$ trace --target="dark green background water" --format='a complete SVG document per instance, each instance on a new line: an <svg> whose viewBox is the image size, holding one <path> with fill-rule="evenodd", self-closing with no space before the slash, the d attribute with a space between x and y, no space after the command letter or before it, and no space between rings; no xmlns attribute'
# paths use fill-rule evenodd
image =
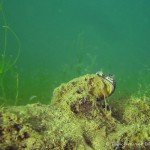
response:
<svg viewBox="0 0 150 150"><path fill-rule="evenodd" d="M135 94L145 95L150 95L150 1L148 0L94 0L36 0L3 0L3 7L8 25L18 36L21 42L21 51L20 56L14 68L7 72L4 81L7 102L13 105L16 94L16 78L18 73L19 80L18 97L19 101L18 104L25 104L39 101L42 103L48 103L51 98L53 89L61 83L68 81L73 78L88 73L94 73L101 70L105 73L111 73L115 75L117 84L117 88L113 97L117 99ZM15 57L17 45L12 35L8 33L8 42L7 59L11 56ZM0 26L1 33L2 35L4 29ZM31 96L38 96L30 100ZM1 96L1 104L3 100L3 96ZM2 56L2 45L0 52ZM1 26L3 25L3 21L1 21ZM1 40L1 46L3 43Z"/></svg>

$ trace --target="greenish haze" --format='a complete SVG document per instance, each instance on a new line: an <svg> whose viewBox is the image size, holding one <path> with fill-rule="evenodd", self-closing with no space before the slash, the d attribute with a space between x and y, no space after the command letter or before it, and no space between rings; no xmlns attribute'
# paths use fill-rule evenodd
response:
<svg viewBox="0 0 150 150"><path fill-rule="evenodd" d="M46 103L46 104L50 102L53 90L58 85L71 79L87 73L94 73L101 70L105 73L111 73L115 75L117 84L117 88L115 94L111 97L118 100L124 97L128 97L132 95L142 96L143 95L150 96L150 12L150 1L146 0L128 0L124 1L116 0L60 0L7 0L1 0L2 7L4 11L0 12L0 62L3 62L2 54L4 54L5 42L7 42L6 62L17 60L11 68L5 74L3 81L4 87L0 89L0 104L14 105L17 97L16 105L20 105L37 102ZM14 34L7 30L7 40L5 37L6 28L1 27L6 25L18 36L21 43L21 52L18 60L18 43ZM7 23L6 24L2 14L4 12ZM5 88L5 95L4 97L3 90Z"/></svg>

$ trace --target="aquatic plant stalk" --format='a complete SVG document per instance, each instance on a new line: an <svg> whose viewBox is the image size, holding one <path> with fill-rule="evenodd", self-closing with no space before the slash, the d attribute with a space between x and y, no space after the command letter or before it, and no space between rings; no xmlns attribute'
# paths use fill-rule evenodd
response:
<svg viewBox="0 0 150 150"><path fill-rule="evenodd" d="M2 4L0 4L0 10L2 15L3 23L4 21L4 26L2 26L4 29L4 47L2 51L1 59L0 64L0 85L2 92L2 96L4 99L5 104L7 100L4 86L4 79L6 72L10 70L16 63L19 57L20 53L21 46L20 41L18 37L14 31L7 25L6 19L2 6ZM12 58L9 58L7 62L6 60L6 56L7 46L7 41L8 31L13 35L17 42L18 46L16 57L15 57L13 61Z"/></svg>
<svg viewBox="0 0 150 150"><path fill-rule="evenodd" d="M19 89L19 76L17 72L16 83L16 96L15 105L17 105L18 101Z"/></svg>

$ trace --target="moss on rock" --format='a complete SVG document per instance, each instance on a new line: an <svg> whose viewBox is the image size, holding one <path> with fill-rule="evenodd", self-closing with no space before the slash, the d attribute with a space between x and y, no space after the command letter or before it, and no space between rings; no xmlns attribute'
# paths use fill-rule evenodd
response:
<svg viewBox="0 0 150 150"><path fill-rule="evenodd" d="M54 90L52 101L51 105L34 104L23 106L4 107L0 109L0 150L6 149L10 150L58 150L112 150L131 149L135 148L135 143L147 143L147 145L142 145L142 148L147 148L150 141L149 136L150 134L149 121L147 117L150 113L148 99L141 103L141 99L137 100L133 102L136 98L132 98L132 103L127 104L122 113L122 118L118 119L114 117L113 112L107 109L106 105L103 105L103 99L105 99L113 93L114 89L114 85L104 78L98 75L93 74L91 75L87 75L74 79L67 83L61 85ZM135 114L136 119L132 118ZM118 114L120 110L118 107ZM134 143L134 145L130 144Z"/></svg>

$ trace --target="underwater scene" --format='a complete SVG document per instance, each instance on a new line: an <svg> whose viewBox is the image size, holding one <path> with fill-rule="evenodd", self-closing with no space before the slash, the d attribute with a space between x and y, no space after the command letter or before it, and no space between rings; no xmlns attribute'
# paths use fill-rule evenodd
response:
<svg viewBox="0 0 150 150"><path fill-rule="evenodd" d="M43 0L45 1L37 0L0 0L0 150L104 150L146 150L150 149L150 8L150 1L132 0L121 1L117 0Z"/></svg>

